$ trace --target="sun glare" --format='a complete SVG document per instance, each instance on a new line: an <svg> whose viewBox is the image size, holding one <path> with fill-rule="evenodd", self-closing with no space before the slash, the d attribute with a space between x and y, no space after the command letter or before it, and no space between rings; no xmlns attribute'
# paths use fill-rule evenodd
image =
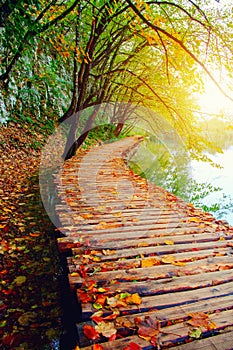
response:
<svg viewBox="0 0 233 350"><path fill-rule="evenodd" d="M232 115L233 117L233 102L222 94L214 83L210 81L206 82L205 83L205 92L198 97L198 102L203 112L210 114L219 115L220 113L223 114Z"/></svg>

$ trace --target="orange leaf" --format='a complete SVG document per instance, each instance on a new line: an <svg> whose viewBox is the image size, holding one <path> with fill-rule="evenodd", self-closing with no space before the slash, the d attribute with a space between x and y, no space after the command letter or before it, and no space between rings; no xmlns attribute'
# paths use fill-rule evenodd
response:
<svg viewBox="0 0 233 350"><path fill-rule="evenodd" d="M149 267L156 265L159 265L160 263L160 261L155 258L150 258L148 259L143 259L141 262L141 266L142 268Z"/></svg>
<svg viewBox="0 0 233 350"><path fill-rule="evenodd" d="M101 346L103 345L98 344L94 344L92 348L94 350L103 350L105 349Z"/></svg>
<svg viewBox="0 0 233 350"><path fill-rule="evenodd" d="M201 218L199 217L192 217L187 220L190 222L201 222Z"/></svg>
<svg viewBox="0 0 233 350"><path fill-rule="evenodd" d="M149 340L153 337L157 336L159 334L160 330L160 326L159 321L155 320L154 320L149 316L145 316L144 319L143 319L139 317L135 318L135 324L137 325L138 329L138 336L144 339Z"/></svg>
<svg viewBox="0 0 233 350"><path fill-rule="evenodd" d="M148 243L144 242L140 242L138 245L138 247L147 247L148 245Z"/></svg>
<svg viewBox="0 0 233 350"><path fill-rule="evenodd" d="M178 266L185 266L186 264L186 262L179 261L176 261L172 262L173 265Z"/></svg>
<svg viewBox="0 0 233 350"><path fill-rule="evenodd" d="M193 312L195 313L191 313L188 315L192 318L186 322L194 327L203 327L209 330L209 329L213 329L216 328L216 324L215 323L210 321L208 315L202 312Z"/></svg>
<svg viewBox="0 0 233 350"><path fill-rule="evenodd" d="M126 298L126 302L129 304L133 304L140 305L142 302L142 300L138 293L135 293L127 297Z"/></svg>
<svg viewBox="0 0 233 350"><path fill-rule="evenodd" d="M106 296L102 295L98 295L96 300L96 304L97 303L103 306L104 305L106 300Z"/></svg>

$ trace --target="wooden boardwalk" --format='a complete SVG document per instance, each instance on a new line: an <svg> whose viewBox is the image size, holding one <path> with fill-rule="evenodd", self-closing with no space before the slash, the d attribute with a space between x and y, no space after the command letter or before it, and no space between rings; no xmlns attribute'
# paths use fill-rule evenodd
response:
<svg viewBox="0 0 233 350"><path fill-rule="evenodd" d="M65 163L62 170L55 180L60 200L57 210L65 237L57 239L60 251L69 253L67 260L71 288L77 292L77 297L82 309L82 322L77 325L79 340L79 347L86 350L117 349L135 350L163 349L170 348L184 350L207 349L233 349L233 228L187 203L161 188L151 184L129 170L126 163L126 155L133 150L140 140L134 136L114 143L101 145L88 152L83 151Z"/></svg>

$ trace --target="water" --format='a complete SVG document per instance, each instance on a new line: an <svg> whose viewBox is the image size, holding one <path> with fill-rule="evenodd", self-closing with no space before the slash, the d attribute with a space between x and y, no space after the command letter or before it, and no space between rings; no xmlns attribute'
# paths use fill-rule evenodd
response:
<svg viewBox="0 0 233 350"><path fill-rule="evenodd" d="M219 164L221 168L214 167L209 163L195 160L191 160L187 153L176 149L170 145L169 146L159 142L155 142L150 139L143 142L138 148L136 152L132 157L129 162L130 167L136 172L150 181L164 188L189 202L191 202L196 206L201 207L206 211L212 212L217 219L227 220L229 224L233 225L233 145L226 149L223 154L216 153L206 155L215 163Z"/></svg>
<svg viewBox="0 0 233 350"><path fill-rule="evenodd" d="M202 199L202 205L205 205L209 207L213 207L217 203L220 208L216 211L216 215L218 218L222 218L226 220L233 226L233 159L233 145L227 149L221 154L209 155L212 160L217 163L222 167L220 168L216 168L207 163L196 161L191 161L192 177L198 182L210 183L212 186L222 188L218 191L214 191L210 193Z"/></svg>

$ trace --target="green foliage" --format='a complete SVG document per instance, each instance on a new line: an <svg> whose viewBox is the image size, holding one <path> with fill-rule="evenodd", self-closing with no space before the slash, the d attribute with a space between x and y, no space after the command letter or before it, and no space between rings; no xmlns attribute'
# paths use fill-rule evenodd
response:
<svg viewBox="0 0 233 350"><path fill-rule="evenodd" d="M200 133L196 124L194 110L199 109L193 97L193 93L202 89L201 70L211 77L211 70L216 66L225 65L227 71L231 72L232 45L229 30L233 26L228 7L220 11L207 7L212 3L207 1L202 12L197 5L191 2L185 3L181 0L169 3L124 0L120 2L96 1L94 5L85 1L70 0L66 2L38 0L24 1L18 0L7 9L8 0L3 6L6 10L1 18L0 42L1 46L0 53L1 67L0 122L14 119L16 113L35 121L56 120L68 110L75 111L105 102L124 102L147 107L157 112L160 117L169 121L182 138L188 149L192 149L194 154L199 154L210 145ZM124 121L130 117L130 112L123 116ZM147 115L148 123L154 122Z"/></svg>
<svg viewBox="0 0 233 350"><path fill-rule="evenodd" d="M120 134L117 138L114 133L116 128L116 126L115 125L107 124L104 124L97 126L89 131L88 136L85 141L84 140L83 147L84 149L88 148L93 145L100 143L107 142L113 142L123 137L124 137L128 136L124 134Z"/></svg>

